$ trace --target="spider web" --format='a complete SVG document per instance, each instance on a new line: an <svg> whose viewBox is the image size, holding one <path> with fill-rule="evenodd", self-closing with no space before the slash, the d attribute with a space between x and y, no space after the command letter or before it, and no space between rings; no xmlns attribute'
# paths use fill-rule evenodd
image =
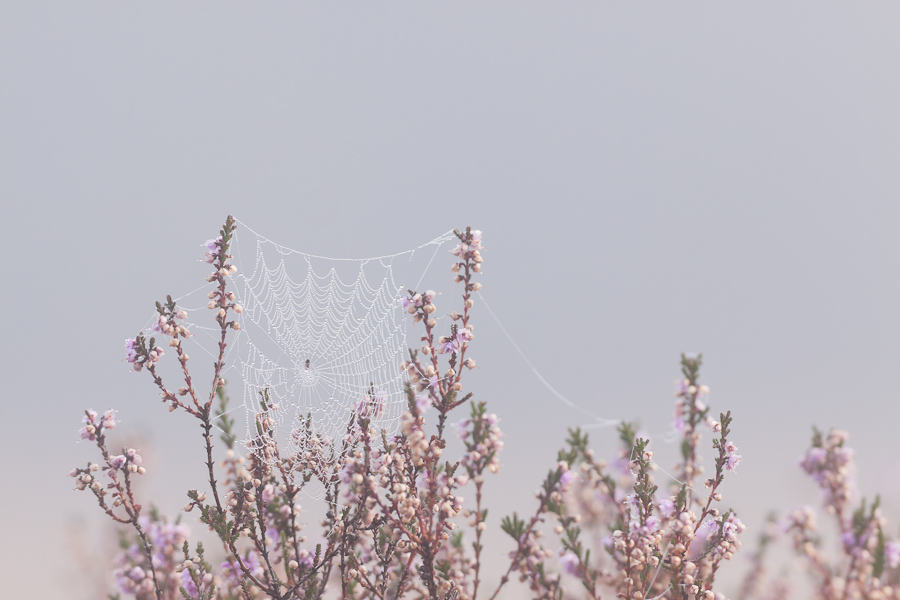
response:
<svg viewBox="0 0 900 600"><path fill-rule="evenodd" d="M408 355L406 314L398 302L408 288L417 288L436 255L455 236L451 231L417 248L392 255L361 259L332 259L293 250L263 237L241 222L232 251L240 270L234 279L236 300L243 307L233 369L239 369L247 428L245 446L267 462L289 459L300 474L326 475L334 466L339 441L344 437L353 410L362 402L370 405L371 426L394 434L408 405L404 388L406 377L399 366ZM257 426L261 419L269 419L278 435L262 435Z"/></svg>

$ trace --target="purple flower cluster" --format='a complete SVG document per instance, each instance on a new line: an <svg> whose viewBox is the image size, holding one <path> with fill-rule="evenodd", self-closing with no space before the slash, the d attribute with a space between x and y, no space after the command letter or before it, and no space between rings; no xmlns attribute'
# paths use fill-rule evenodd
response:
<svg viewBox="0 0 900 600"><path fill-rule="evenodd" d="M728 441L724 446L726 458L725 468L729 471L736 472L736 468L742 459L741 455L737 453L737 446L732 441Z"/></svg>
<svg viewBox="0 0 900 600"><path fill-rule="evenodd" d="M112 409L105 411L101 418L96 411L90 409L85 412L85 416L82 419L84 424L79 431L80 439L87 439L93 442L97 440L98 436L103 434L104 431L114 429L116 425L116 411Z"/></svg>
<svg viewBox="0 0 900 600"><path fill-rule="evenodd" d="M204 260L207 263L211 264L215 263L221 253L221 248L223 239L221 235L216 238L208 240L204 244L207 250Z"/></svg>

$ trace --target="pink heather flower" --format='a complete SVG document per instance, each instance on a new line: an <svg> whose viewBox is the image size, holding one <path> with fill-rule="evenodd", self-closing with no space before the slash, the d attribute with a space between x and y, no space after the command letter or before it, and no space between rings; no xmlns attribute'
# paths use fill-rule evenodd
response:
<svg viewBox="0 0 900 600"><path fill-rule="evenodd" d="M87 439L94 442L97 438L98 425L97 420L97 414L95 410L90 409L85 416L82 417L82 421L86 424L79 430L80 439Z"/></svg>
<svg viewBox="0 0 900 600"><path fill-rule="evenodd" d="M457 334L457 338L450 338L443 336L439 338L438 343L437 351L442 354L458 352L460 344Z"/></svg>
<svg viewBox="0 0 900 600"><path fill-rule="evenodd" d="M831 430L828 437L828 441L834 445L838 446L846 442L849 438L849 433L843 430Z"/></svg>
<svg viewBox="0 0 900 600"><path fill-rule="evenodd" d="M156 347L148 352L148 359L150 363L154 363L158 362L164 353L163 349L160 347Z"/></svg>
<svg viewBox="0 0 900 600"><path fill-rule="evenodd" d="M467 439L468 433L469 419L465 418L456 423L457 432L459 437L464 440Z"/></svg>
<svg viewBox="0 0 900 600"><path fill-rule="evenodd" d="M189 569L184 569L181 574L182 585L187 593L189 597L193 598L199 596L199 591L197 587L192 579L191 574Z"/></svg>
<svg viewBox="0 0 900 600"><path fill-rule="evenodd" d="M474 336L472 332L468 329L464 328L460 328L457 332L456 337L457 347L461 347L463 343L467 342L472 340Z"/></svg>
<svg viewBox="0 0 900 600"><path fill-rule="evenodd" d="M299 564L306 566L307 568L311 568L314 563L314 557L305 549L301 549L299 556Z"/></svg>
<svg viewBox="0 0 900 600"><path fill-rule="evenodd" d="M183 320L187 318L188 314L184 309L178 309L175 314L175 317L180 320Z"/></svg>
<svg viewBox="0 0 900 600"><path fill-rule="evenodd" d="M737 451L737 447L732 440L725 443L724 449L727 454L731 454L736 452Z"/></svg>
<svg viewBox="0 0 900 600"><path fill-rule="evenodd" d="M156 322L151 326L150 330L157 333L164 333L170 329L167 319L164 315L158 314L157 317Z"/></svg>
<svg viewBox="0 0 900 600"><path fill-rule="evenodd" d="M278 529L274 527L269 527L266 531L265 535L274 543L280 539L280 534Z"/></svg>
<svg viewBox="0 0 900 600"><path fill-rule="evenodd" d="M892 541L885 544L885 555L889 566L893 569L900 566L900 542Z"/></svg>
<svg viewBox="0 0 900 600"><path fill-rule="evenodd" d="M846 531L841 534L841 541L845 547L851 548L857 545L857 539L853 531Z"/></svg>
<svg viewBox="0 0 900 600"><path fill-rule="evenodd" d="M718 529L718 525L715 520L711 519L701 524L694 538L690 543L688 550L688 555L691 559L695 559L702 554L704 550L708 547L709 540L713 539Z"/></svg>
<svg viewBox="0 0 900 600"><path fill-rule="evenodd" d="M744 531L746 527L737 516L732 513L722 525L722 533L724 538L730 542L734 542L739 534Z"/></svg>
<svg viewBox="0 0 900 600"><path fill-rule="evenodd" d="M224 578L230 586L237 587L242 576L240 567L236 559L233 558L219 564ZM258 557L255 550L250 550L246 556L242 557L242 561L254 577L261 578L264 574L264 570Z"/></svg>
<svg viewBox="0 0 900 600"><path fill-rule="evenodd" d="M126 361L133 364L137 361L138 357L136 346L136 339L125 339L126 357Z"/></svg>
<svg viewBox="0 0 900 600"><path fill-rule="evenodd" d="M572 552L567 552L559 557L559 562L560 568L569 575L577 575L580 562L577 556Z"/></svg>
<svg viewBox="0 0 900 600"><path fill-rule="evenodd" d="M636 494L628 494L624 499L623 504L626 504L630 512L632 520L637 520L641 509L641 505L640 500Z"/></svg>
<svg viewBox="0 0 900 600"><path fill-rule="evenodd" d="M115 455L110 457L109 464L113 467L119 469L123 468L126 464L127 460L126 456L122 455Z"/></svg>
<svg viewBox="0 0 900 600"><path fill-rule="evenodd" d="M427 491L429 487L430 472L425 468L417 477L415 481L415 485L417 490L422 491Z"/></svg>
<svg viewBox="0 0 900 600"><path fill-rule="evenodd" d="M109 430L114 429L116 425L115 414L116 416L116 410L110 409L104 412L101 423L101 428Z"/></svg>
<svg viewBox="0 0 900 600"><path fill-rule="evenodd" d="M734 472L736 471L736 468L741 461L743 457L739 454L736 453L728 455L725 466L726 470Z"/></svg>
<svg viewBox="0 0 900 600"><path fill-rule="evenodd" d="M421 416L425 414L431 405L430 398L423 394L421 394L416 397L415 402L416 413Z"/></svg>
<svg viewBox="0 0 900 600"><path fill-rule="evenodd" d="M824 448L818 447L812 447L807 452L805 456L800 460L800 465L803 470L809 474L813 474L818 468L824 464L827 458L827 452Z"/></svg>
<svg viewBox="0 0 900 600"><path fill-rule="evenodd" d="M204 258L205 262L212 264L215 262L221 249L222 236L216 237L218 238L208 240L205 244L207 252Z"/></svg>
<svg viewBox="0 0 900 600"><path fill-rule="evenodd" d="M674 513L675 509L675 505L674 501L670 498L665 498L660 501L658 506L660 513L667 517L671 517Z"/></svg>
<svg viewBox="0 0 900 600"><path fill-rule="evenodd" d="M697 538L712 539L718 531L719 525L717 521L713 519L709 519L702 523L697 532Z"/></svg>
<svg viewBox="0 0 900 600"><path fill-rule="evenodd" d="M437 392L439 388L440 379L437 374L431 376L428 380L431 390Z"/></svg>
<svg viewBox="0 0 900 600"><path fill-rule="evenodd" d="M355 404L354 410L361 418L376 418L380 417L384 408L386 393L379 391L373 396L366 395Z"/></svg>
<svg viewBox="0 0 900 600"><path fill-rule="evenodd" d="M566 489L570 487L577 477L576 473L568 468L564 468L560 478L560 484L561 488Z"/></svg>
<svg viewBox="0 0 900 600"><path fill-rule="evenodd" d="M812 531L816 529L816 517L814 509L810 506L804 505L795 508L782 519L780 524L782 532L787 533L792 529L796 528L802 531Z"/></svg>

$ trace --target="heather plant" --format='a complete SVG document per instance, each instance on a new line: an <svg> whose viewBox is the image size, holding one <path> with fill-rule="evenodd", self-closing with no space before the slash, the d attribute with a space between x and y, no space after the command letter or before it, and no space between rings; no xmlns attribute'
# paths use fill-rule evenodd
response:
<svg viewBox="0 0 900 600"><path fill-rule="evenodd" d="M503 441L498 418L464 386L466 372L477 367L470 351L474 338L473 313L483 259L482 232L468 228L456 233L452 270L461 293L446 330L439 330L434 291L409 290L399 302L420 329L420 344L399 367L405 373L407 408L394 435L371 425L384 409L384 397L374 386L354 404L339 440L323 435L309 414L289 431L291 451L278 442L279 405L262 389L250 439L239 445L223 374L228 346L242 310L229 286L236 269L229 251L237 223L229 216L217 237L207 242L209 304L217 341L209 390L200 390L189 368L187 314L171 297L160 303L152 330L126 341L126 359L135 371L146 372L171 412L184 412L200 424L206 476L203 486L188 491L184 512L193 514L218 542L213 551L193 542L183 518L166 518L137 498L134 482L147 471L139 452L129 447L114 455L109 437L116 424L116 411L86 411L80 437L96 446L100 458L72 471L78 489L92 493L101 510L125 529L113 573L120 595L139 599L274 600L331 597L386 600L395 598L490 599L527 590L535 598L598 598L611 595L632 600L724 598L717 590L719 569L740 549L744 524L723 502L723 483L742 461L731 435L732 415L727 411L714 418L707 404L709 389L700 382L701 357L681 356L682 376L676 384L674 427L680 441L680 459L670 475L657 466L649 439L638 436L634 424L619 425L620 451L610 463L596 458L585 433L575 428L538 489L532 513L489 522L484 490L489 477L499 471ZM821 597L832 600L861 597L893 598L900 547L887 539L877 503L851 510L848 475L850 456L841 433L817 434L802 466L824 489L829 508L839 522L848 568L830 565L817 544L814 520L806 509L793 512L786 522L795 544L821 576ZM501 573L485 573L486 531L498 527L513 540L507 568ZM326 517L317 524L300 523L301 505L311 485L321 486ZM166 348L175 357L177 384L161 373ZM706 479L702 455L711 446L712 470ZM449 457L448 436L459 436L459 452ZM761 577L764 553L754 555L755 574ZM745 586L742 596L751 597L758 586ZM704 431L712 435L711 445L703 446Z"/></svg>
<svg viewBox="0 0 900 600"><path fill-rule="evenodd" d="M827 544L827 531L820 527L816 510L810 505L799 506L784 516L780 523L781 529L807 567L817 597L826 600L842 600L863 598L885 600L900 596L900 542L896 539L891 540L886 520L880 508L880 498L870 502L863 497L854 508L855 490L853 452L847 445L848 432L832 429L826 434L814 428L810 446L798 464L822 492L822 504L832 524L832 530L837 536L836 544ZM775 579L762 594L751 585L745 585L749 596L756 594L777 598L788 595L789 585L782 579ZM762 545L766 545L777 532L766 532ZM757 565L755 572L762 572L762 564Z"/></svg>

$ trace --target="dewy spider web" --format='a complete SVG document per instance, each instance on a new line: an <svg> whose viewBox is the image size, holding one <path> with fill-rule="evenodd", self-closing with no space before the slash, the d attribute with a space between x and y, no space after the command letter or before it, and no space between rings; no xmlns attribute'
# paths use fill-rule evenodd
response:
<svg viewBox="0 0 900 600"><path fill-rule="evenodd" d="M455 235L451 231L415 249L393 255L364 259L332 259L296 251L273 242L240 223L233 252L240 269L234 280L236 300L243 306L236 351L244 405L247 415L247 448L271 463L275 457L265 450L270 441L278 444L282 459L297 456L301 473L323 475L335 465L327 459L344 435L355 405L367 398L380 404L370 420L375 428L393 434L406 407L405 376L399 367L408 353L405 313L398 302L408 289L418 286L431 262ZM272 420L280 439L269 439L256 430L264 396L268 409L265 416ZM303 462L302 457L311 444L321 449L324 460Z"/></svg>

